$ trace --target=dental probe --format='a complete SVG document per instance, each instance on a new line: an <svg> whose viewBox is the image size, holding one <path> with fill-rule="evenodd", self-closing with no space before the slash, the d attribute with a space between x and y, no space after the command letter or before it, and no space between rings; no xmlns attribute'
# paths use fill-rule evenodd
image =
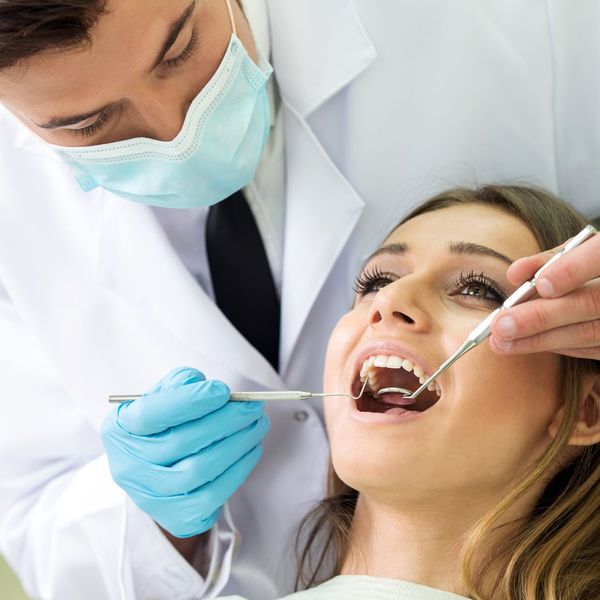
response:
<svg viewBox="0 0 600 600"><path fill-rule="evenodd" d="M438 369L434 374L427 378L417 390L411 393L403 388L390 387L381 389L376 393L376 397L386 393L402 393L406 399L414 399L422 393L432 381L451 366L461 357L488 338L491 333L492 324L497 314L515 305L531 298L535 291L537 281L541 273L567 253L598 233L592 225L588 225L565 245L562 250L558 252L536 272L532 279L524 283L511 295L505 300L503 304L489 315L471 331L463 343Z"/></svg>
<svg viewBox="0 0 600 600"><path fill-rule="evenodd" d="M231 393L230 400L235 402L254 401L273 401L306 400L315 397L344 396L357 401L363 394L369 380L365 380L360 392L357 397L346 393L314 393L302 391L269 391L247 392L239 392ZM109 403L122 403L136 400L142 397L142 395L111 395L109 398Z"/></svg>

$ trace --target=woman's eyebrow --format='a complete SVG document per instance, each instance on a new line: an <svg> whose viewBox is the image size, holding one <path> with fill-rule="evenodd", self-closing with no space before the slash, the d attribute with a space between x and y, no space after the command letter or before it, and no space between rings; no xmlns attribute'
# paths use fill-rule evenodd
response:
<svg viewBox="0 0 600 600"><path fill-rule="evenodd" d="M461 255L477 255L488 256L499 259L510 265L515 261L511 258L493 249L486 246L474 243L460 241L462 242L449 242L448 247L452 254Z"/></svg>
<svg viewBox="0 0 600 600"><path fill-rule="evenodd" d="M513 259L493 249L483 245L475 243L462 241L448 242L448 249L451 254L458 255L472 255L487 256L501 260L509 265L513 263ZM366 264L376 257L383 254L397 255L401 255L405 254L411 250L410 246L405 243L394 243L383 246L377 250L363 263Z"/></svg>

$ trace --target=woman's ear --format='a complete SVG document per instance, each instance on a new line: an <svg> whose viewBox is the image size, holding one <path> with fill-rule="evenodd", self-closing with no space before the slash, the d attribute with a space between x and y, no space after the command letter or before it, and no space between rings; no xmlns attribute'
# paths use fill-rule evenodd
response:
<svg viewBox="0 0 600 600"><path fill-rule="evenodd" d="M576 423L568 445L577 446L590 446L600 442L600 374L595 374L586 378L583 385L584 397ZM551 436L555 437L563 418L564 412L562 406L549 426L548 430Z"/></svg>

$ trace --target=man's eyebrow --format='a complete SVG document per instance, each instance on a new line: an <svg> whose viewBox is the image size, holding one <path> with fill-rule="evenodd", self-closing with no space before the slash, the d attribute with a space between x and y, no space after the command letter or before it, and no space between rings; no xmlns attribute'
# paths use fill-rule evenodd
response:
<svg viewBox="0 0 600 600"><path fill-rule="evenodd" d="M193 0L191 3L178 19L170 25L168 35L154 63L151 68L151 70L155 69L162 61L177 39L181 31L192 15L196 6L197 0Z"/></svg>
<svg viewBox="0 0 600 600"><path fill-rule="evenodd" d="M509 265L513 263L513 259L489 247L474 243L461 241L459 242L449 242L448 248L451 253L457 255L474 255L487 256L501 260ZM383 246L374 252L365 262L366 264L376 257L383 254L400 255L404 254L410 251L410 245L403 243L394 243Z"/></svg>
<svg viewBox="0 0 600 600"><path fill-rule="evenodd" d="M61 117L53 118L42 124L36 124L38 127L46 129L53 129L70 126L79 123L99 114L111 107L115 103L113 103L84 114L66 117Z"/></svg>

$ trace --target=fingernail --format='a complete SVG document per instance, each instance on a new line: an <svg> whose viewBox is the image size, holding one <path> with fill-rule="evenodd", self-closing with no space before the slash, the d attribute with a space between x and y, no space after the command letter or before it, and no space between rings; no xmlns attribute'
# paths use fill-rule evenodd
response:
<svg viewBox="0 0 600 600"><path fill-rule="evenodd" d="M496 339L495 342L497 348L502 351L509 351L512 347L514 342Z"/></svg>
<svg viewBox="0 0 600 600"><path fill-rule="evenodd" d="M546 297L550 297L554 295L554 288L551 282L547 278L543 278L536 282L536 286L538 293L542 296Z"/></svg>
<svg viewBox="0 0 600 600"><path fill-rule="evenodd" d="M508 339L513 338L516 332L516 326L515 322L513 318L509 316L503 316L498 319L496 326L496 331L502 338L506 338Z"/></svg>

